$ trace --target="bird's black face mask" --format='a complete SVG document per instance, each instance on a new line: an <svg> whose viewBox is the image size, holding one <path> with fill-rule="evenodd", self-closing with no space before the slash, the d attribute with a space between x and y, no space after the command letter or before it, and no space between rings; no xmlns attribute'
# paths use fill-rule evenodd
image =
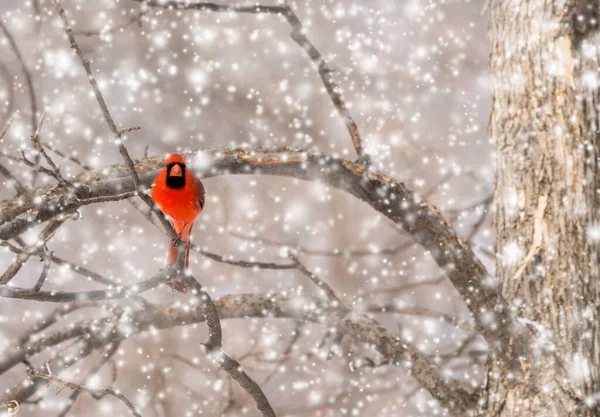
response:
<svg viewBox="0 0 600 417"><path fill-rule="evenodd" d="M174 189L178 189L183 188L185 184L186 170L186 165L181 163L176 162L166 165L167 172L167 176L166 181L167 186ZM173 169L176 173L176 175L172 175ZM181 171L179 176L179 172L176 171Z"/></svg>

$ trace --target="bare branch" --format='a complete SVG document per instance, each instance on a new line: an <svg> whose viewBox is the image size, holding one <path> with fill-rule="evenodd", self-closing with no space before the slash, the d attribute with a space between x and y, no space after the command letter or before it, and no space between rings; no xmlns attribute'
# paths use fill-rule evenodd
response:
<svg viewBox="0 0 600 417"><path fill-rule="evenodd" d="M99 274L83 266L74 264L74 263L52 255L52 261L58 265L68 266L70 270L71 270L83 276L101 284L106 285L113 287L119 286L118 283ZM145 299L141 296L137 295L131 298L140 304L143 308L148 308L151 304Z"/></svg>
<svg viewBox="0 0 600 417"><path fill-rule="evenodd" d="M404 184L377 172L370 172L359 164L325 155L305 152L233 151L218 150L193 153L186 156L193 161L198 153L210 164L204 172L195 172L201 179L221 175L279 175L320 182L354 195L407 232L427 250L461 295L469 307L480 330L488 342L504 341L516 334L522 334L520 325L513 319L510 307L498 292L498 288L481 263L462 239L435 207L424 201ZM73 210L79 205L56 189L44 188L34 191L32 196L42 197L42 204L12 200L0 205L0 239L9 239L63 211ZM113 166L108 169L83 174L76 178L82 187L86 198L110 195L115 195L134 190L135 186L128 177L129 167ZM138 163L142 181L145 185L150 183L164 163L163 158L150 158ZM526 349L526 345L518 344L517 349ZM491 320L490 313L496 315Z"/></svg>
<svg viewBox="0 0 600 417"><path fill-rule="evenodd" d="M334 257L363 257L374 256L395 255L399 254L413 246L415 242L409 242L393 247L377 249L356 249L352 248L328 249L330 250L309 248L292 242L281 241L276 239L270 239L263 237L253 236L249 236L238 231L228 230L229 234L237 238L250 241L258 242L272 246L280 247L285 246L303 254L311 256Z"/></svg>
<svg viewBox="0 0 600 417"><path fill-rule="evenodd" d="M0 174L5 177L7 181L10 185L14 187L17 194L18 195L25 193L27 190L23 184L10 172L10 170L1 164L0 165Z"/></svg>
<svg viewBox="0 0 600 417"><path fill-rule="evenodd" d="M74 36L62 5L58 0L54 0L54 2L63 24L63 28L69 40L71 46L75 51L85 70L89 82L94 92L97 101L101 109L103 115L114 137L119 150L129 170L137 190L139 187L139 179L132 159L122 141L122 135L127 132L133 130L137 130L139 126L129 129L119 130L116 125L110 113L98 84L91 70L90 61L84 55L81 49L77 43Z"/></svg>
<svg viewBox="0 0 600 417"><path fill-rule="evenodd" d="M129 298L155 288L160 285L176 277L177 273L174 267L169 267L162 270L151 278L136 284L121 286L105 290L98 290L74 292L50 291L34 291L30 289L16 287L0 286L0 297L7 298L23 299L44 302L54 302L61 303L79 301L96 301L111 300Z"/></svg>
<svg viewBox="0 0 600 417"><path fill-rule="evenodd" d="M86 387L90 381L111 358L115 354L118 349L120 345L119 343L113 343L102 353L101 358L97 361L89 372L84 381L82 385ZM65 417L71 409L75 403L81 393L86 391L80 390L74 390L69 398L69 401L63 409L58 415L58 417ZM100 399L107 394L104 393L99 397L92 392L87 391L95 398Z"/></svg>
<svg viewBox="0 0 600 417"><path fill-rule="evenodd" d="M12 114L11 114L6 121L0 132L0 139L1 139L5 136L9 129L12 124L14 118Z"/></svg>
<svg viewBox="0 0 600 417"><path fill-rule="evenodd" d="M471 331L475 330L468 323L460 322L454 316L440 312L431 310L427 308L419 306L399 307L393 304L380 305L376 304L366 306L366 311L373 313L390 313L425 317L440 320L449 324L460 328L464 330Z"/></svg>
<svg viewBox="0 0 600 417"><path fill-rule="evenodd" d="M44 255L44 263L42 271L39 278L37 282L33 288L33 291L39 292L43 286L46 280L52 261L52 252L48 251L48 249L45 244L42 248Z"/></svg>
<svg viewBox="0 0 600 417"><path fill-rule="evenodd" d="M129 399L122 394L110 388L98 389L100 390L91 389L75 383L61 379L57 377L53 376L52 372L49 366L47 366L47 372L41 372L34 369L29 369L29 375L33 378L46 380L50 383L54 383L68 388L77 392L87 392L94 396L105 397L107 394L115 397L125 404L132 414L136 417L142 417L135 408Z"/></svg>
<svg viewBox="0 0 600 417"><path fill-rule="evenodd" d="M224 256L210 252L193 244L190 246L192 250L197 252L210 259L214 260L218 262L241 267L249 268L266 269L279 270L296 269L296 265L292 263L282 263L264 262L252 261L236 260L228 259Z"/></svg>
<svg viewBox="0 0 600 417"><path fill-rule="evenodd" d="M260 387L242 368L240 364L234 359L228 356L222 349L222 333L220 321L217 309L209 294L204 289L200 283L192 276L187 276L183 282L187 287L192 289L192 293L200 303L209 331L209 336L207 341L204 345L205 349L211 360L219 366L239 384L254 400L258 409L262 412L263 417L276 417L275 413L269 401ZM180 244L180 254L179 258L183 259L183 244Z"/></svg>
<svg viewBox="0 0 600 417"><path fill-rule="evenodd" d="M295 345L300 339L302 335L303 321L297 321L296 326L292 334L292 336L283 352L279 361L278 360L279 364L283 363L289 357L293 350ZM268 374L266 378L262 381L261 385L264 386L271 381L277 371L277 367L273 371Z"/></svg>
<svg viewBox="0 0 600 417"><path fill-rule="evenodd" d="M98 304L81 302L83 303L76 302L62 305L54 310L46 316L35 323L32 327L27 330L20 336L16 345L20 347L25 345L29 341L37 334L45 330L59 321L60 319L74 311L84 308L94 307ZM5 370L1 364L0 366L0 374ZM28 352L29 352L29 349L24 349Z"/></svg>
<svg viewBox="0 0 600 417"><path fill-rule="evenodd" d="M35 133L31 137L31 141L33 142L34 146L39 153L51 167L53 175L57 180L60 184L67 188L73 189L74 187L71 183L64 179L61 173L59 168L50 157L46 152L39 140L39 134L43 125L45 118L46 114L46 110L44 109Z"/></svg>
<svg viewBox="0 0 600 417"><path fill-rule="evenodd" d="M351 313L340 307L333 307L329 302L310 297L296 296L286 296L278 294L264 295L249 294L222 297L215 303L217 316L223 319L258 317L268 317L291 318L295 320L305 320L321 324L330 328L336 328L341 332L377 350L390 364L397 365L410 364L410 371L436 399L453 410L458 415L465 415L459 410L469 410L477 396L469 394L453 383L449 383L448 378L443 372L408 343L391 334L377 322L361 314ZM206 312L202 309L179 305L155 306L149 310L138 310L124 318L131 326L131 333L126 336L120 331L107 336L103 339L95 337L94 344L101 345L114 342L149 329L163 329L185 324L187 325L204 321ZM22 394L11 393L6 398L21 401L27 399L26 395L33 395L35 390L22 388ZM64 333L80 330L85 331L90 323L84 322L76 324L54 336L58 338ZM95 321L94 325L100 327L115 323L115 317L110 317ZM218 345L219 335L214 333L204 347L209 351L210 347ZM189 281L192 277L186 277L187 283L194 291L198 291L194 283ZM204 305L204 292L196 294L197 299ZM298 305L311 305L317 308L299 309ZM213 355L212 360L221 359L221 355ZM240 367L233 370L241 373ZM209 326L214 329L215 322Z"/></svg>
<svg viewBox="0 0 600 417"><path fill-rule="evenodd" d="M436 286L440 284L445 281L446 277L442 275L436 278L427 280L410 282L402 284L397 286L385 288L379 288L368 291L366 294L370 294L387 293L385 294L410 291L410 290L427 286Z"/></svg>
<svg viewBox="0 0 600 417"><path fill-rule="evenodd" d="M329 285L313 273L293 254L289 252L288 257L295 263L298 270L311 279L323 292L331 302L335 305L344 306L344 305Z"/></svg>
<svg viewBox="0 0 600 417"><path fill-rule="evenodd" d="M3 246L9 247L9 249L17 254L15 260L7 270L0 278L0 286L10 282L32 255L40 253L38 252L54 234L59 227L66 221L66 217L60 216L56 216L58 217L49 222L46 226L38 235L38 242L31 247L24 250L17 249L13 245L2 243Z"/></svg>
<svg viewBox="0 0 600 417"><path fill-rule="evenodd" d="M33 8L34 8L36 24L36 32L38 32L41 27L42 19L42 12L40 4L40 0L33 0L32 3Z"/></svg>
<svg viewBox="0 0 600 417"><path fill-rule="evenodd" d="M471 242L484 223L490 211L491 204L493 203L493 195L491 198L484 199L482 212L477 222L473 226L472 230L466 238L466 242Z"/></svg>
<svg viewBox="0 0 600 417"><path fill-rule="evenodd" d="M55 374L59 374L72 365L84 359L96 350L114 341L114 323L115 317L112 317L113 322L104 324L103 328L95 327L91 328L89 327L93 322L71 328L67 332L78 330L83 332L77 341L70 347L62 350L55 355L52 361L52 370ZM3 401L10 400L14 400L23 403L45 385L44 380L32 380L28 378L16 385L5 393ZM53 332L52 338L60 338L65 336L60 332ZM45 371L45 368L41 368L40 371Z"/></svg>
<svg viewBox="0 0 600 417"><path fill-rule="evenodd" d="M63 152L50 144L46 142L40 142L42 145L44 147L51 150L54 153L58 155L63 158L67 159L73 162L82 168L88 171L93 169L89 166L85 164L80 160L72 155L68 155Z"/></svg>
<svg viewBox="0 0 600 417"><path fill-rule="evenodd" d="M0 156L4 157L15 162L22 163L29 167L33 169L34 172L40 172L53 178L56 179L55 174L50 170L46 168L41 166L37 163L29 160L25 155L24 151L21 151L21 158L10 155L0 151ZM36 158L39 157L39 154L36 154Z"/></svg>
<svg viewBox="0 0 600 417"><path fill-rule="evenodd" d="M88 205L101 203L115 201L119 201L131 198L140 194L136 191L129 191L131 192L126 192L119 194L111 196L104 196L92 197L79 200L77 202L78 207Z"/></svg>
<svg viewBox="0 0 600 417"><path fill-rule="evenodd" d="M306 53L318 70L319 75L334 105L345 124L358 157L358 161L368 165L371 162L369 156L364 153L361 137L359 133L358 127L341 96L339 88L333 81L332 71L320 53L316 48L309 40L305 34L305 30L297 16L288 5L285 16L292 29L291 37Z"/></svg>
<svg viewBox="0 0 600 417"><path fill-rule="evenodd" d="M14 366L22 362L28 357L32 357L41 352L49 347L73 338L84 336L88 331L85 323L66 330L44 335L39 338L31 338L35 334L33 330L28 330L19 340L19 349L14 351L9 354L5 354L0 362L0 374L10 369ZM66 313L58 315L56 311L51 314L50 325L61 317ZM74 303L78 309L82 307L81 303ZM44 324L39 327L50 327ZM67 312L73 311L69 309Z"/></svg>

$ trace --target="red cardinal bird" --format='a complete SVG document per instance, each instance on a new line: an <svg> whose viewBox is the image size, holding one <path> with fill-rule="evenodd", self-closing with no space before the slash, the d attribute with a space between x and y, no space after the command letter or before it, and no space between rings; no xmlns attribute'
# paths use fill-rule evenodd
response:
<svg viewBox="0 0 600 417"><path fill-rule="evenodd" d="M193 224L199 213L203 210L205 202L205 190L202 182L193 175L186 167L185 161L181 155L173 154L166 159L166 165L156 177L152 185L152 197L157 206L169 217L178 237L171 240L168 255L168 265L175 263L178 257L177 244L179 239L187 243L185 262L186 269L189 264L190 236ZM188 291L180 281L170 281L165 283L175 290L184 293Z"/></svg>

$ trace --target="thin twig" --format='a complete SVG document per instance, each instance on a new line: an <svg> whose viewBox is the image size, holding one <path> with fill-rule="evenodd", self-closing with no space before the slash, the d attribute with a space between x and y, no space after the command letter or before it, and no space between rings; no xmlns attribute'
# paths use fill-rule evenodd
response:
<svg viewBox="0 0 600 417"><path fill-rule="evenodd" d="M487 198L483 203L483 207L482 212L478 220L473 226L471 231L466 238L466 242L471 242L484 223L490 210L490 207L493 202L493 198Z"/></svg>
<svg viewBox="0 0 600 417"><path fill-rule="evenodd" d="M392 293L405 292L410 290L427 286L435 286L440 284L446 280L446 276L442 275L438 277L428 280L409 282L393 287L379 288L368 291L366 294L388 293Z"/></svg>
<svg viewBox="0 0 600 417"><path fill-rule="evenodd" d="M440 312L431 310L427 308L419 306L400 307L393 304L386 304L384 305L374 304L366 306L365 310L372 313L398 314L416 316L430 318L440 320L449 324L467 331L474 331L473 327L469 324L465 322L459 321L454 316Z"/></svg>
<svg viewBox="0 0 600 417"><path fill-rule="evenodd" d="M39 0L33 0L32 3L35 12L36 28L36 32L40 33L39 32L42 22L42 12Z"/></svg>
<svg viewBox="0 0 600 417"><path fill-rule="evenodd" d="M358 249L352 248L328 249L316 249L303 246L292 242L255 236L249 236L238 231L228 230L228 234L240 239L257 242L271 246L276 246L278 247L285 246L297 252L311 256L334 257L363 257L374 256L397 255L410 248L416 244L412 241L397 246L378 249Z"/></svg>
<svg viewBox="0 0 600 417"><path fill-rule="evenodd" d="M298 267L293 263L279 263L269 262L249 261L228 259L224 256L210 252L193 244L190 247L192 250L197 252L208 258L218 262L240 267L261 269L282 270L295 269Z"/></svg>
<svg viewBox="0 0 600 417"><path fill-rule="evenodd" d="M95 307L95 305L91 303L82 303L76 302L74 303L64 304L54 310L49 314L35 323L19 337L17 344L19 346L24 346L27 353L30 354L36 351L26 344L33 338L33 336L39 333L53 325L63 317L79 309L87 307ZM5 370L0 364L0 373Z"/></svg>
<svg viewBox="0 0 600 417"><path fill-rule="evenodd" d="M69 269L77 273L82 276L90 279L95 282L105 285L113 287L118 287L119 285L117 282L103 276L83 266L75 264L71 262L61 258L52 255L52 260L55 264L69 267ZM137 295L131 298L139 303L144 308L148 309L151 305L146 299L139 295Z"/></svg>
<svg viewBox="0 0 600 417"><path fill-rule="evenodd" d="M1 155L10 159L15 160L24 164L32 168L34 172L40 172L46 175L51 177L60 182L55 172L49 169L39 165L39 162L31 161L26 157L25 152L22 150L20 151L21 157L19 158L10 157L10 156L6 154ZM38 159L40 153L36 154L36 159Z"/></svg>
<svg viewBox="0 0 600 417"><path fill-rule="evenodd" d="M62 224L66 221L66 217L61 216L49 222L45 227L38 235L38 241L35 246L28 248L25 250L19 250L15 259L15 260L7 270L0 278L0 285L4 285L10 282L32 255L38 254L39 250L47 243ZM8 247L13 253L15 247L11 245L9 246L2 242L1 245Z"/></svg>
<svg viewBox="0 0 600 417"><path fill-rule="evenodd" d="M27 190L23 184L11 173L9 169L4 166L5 165L0 164L0 174L6 178L8 184L9 184L14 188L18 195L25 193Z"/></svg>
<svg viewBox="0 0 600 417"><path fill-rule="evenodd" d="M51 157L47 154L44 148L41 144L39 140L39 135L45 119L46 113L46 109L44 109L38 125L36 130L31 137L31 141L33 142L34 146L39 153L45 160L50 166L55 177L60 184L66 188L74 188L73 184L63 178L59 168L54 162Z"/></svg>
<svg viewBox="0 0 600 417"><path fill-rule="evenodd" d="M42 146L50 150L54 153L61 157L69 160L73 162L78 165L85 170L89 171L93 169L93 168L85 164L79 159L71 155L68 155L63 152L50 144L46 142L39 142L43 145Z"/></svg>
<svg viewBox="0 0 600 417"><path fill-rule="evenodd" d="M116 352L121 344L118 343L113 343L102 353L101 357L94 365L85 378L83 384L84 387L88 386L89 382L112 357ZM63 409L58 415L58 417L65 417L72 408L79 396L83 391L78 390L74 390L69 398L68 402ZM99 399L96 395L90 392L94 398ZM103 394L102 397L105 395L107 394Z"/></svg>
<svg viewBox="0 0 600 417"><path fill-rule="evenodd" d="M155 288L175 277L175 274L172 268L165 268L152 277L139 283L122 286L106 290L99 290L72 292L52 291L34 291L30 289L8 286L4 285L0 286L0 297L5 298L24 299L36 301L61 303L77 301L102 301L129 298Z"/></svg>
<svg viewBox="0 0 600 417"><path fill-rule="evenodd" d="M75 383L61 379L57 377L53 376L52 372L48 364L46 364L46 372L41 372L34 369L33 368L29 370L29 375L35 379L41 379L49 381L49 383L55 383L62 387L67 387L73 391L82 392L86 392L96 397L103 397L109 395L113 396L123 402L135 417L142 417L129 399L122 394L110 388L98 389L91 389Z"/></svg>
<svg viewBox="0 0 600 417"><path fill-rule="evenodd" d="M11 114L4 124L1 131L0 132L0 139L4 138L9 129L12 124L13 120L13 115Z"/></svg>
<svg viewBox="0 0 600 417"><path fill-rule="evenodd" d="M322 324L328 328L335 328L356 340L375 349L393 365L411 364L411 374L420 381L427 390L444 405L456 411L457 415L464 415L461 410L466 410L473 405L476 398L448 379L438 367L434 365L411 344L405 341L399 336L391 333L377 322L364 315L357 313L350 314L342 307L334 307L327 301L313 297L305 297L268 293L270 294L246 294L231 296L225 296L216 301L219 316L224 319L245 318L253 317L262 318L289 318L298 321L309 321ZM182 308L180 301L175 304L156 307L149 311L134 311L128 319L132 327L132 333L115 332L104 338L96 337L89 341L99 346L119 340L123 340L150 329L163 329L205 321L212 313L202 308ZM61 340L65 340L62 334L76 330L89 331L90 326L99 327L109 324L113 325L117 322L115 316L109 316L104 319L77 323L57 333ZM5 399L17 399L22 402L36 391L22 386L20 395L14 395ZM196 288L187 282L201 304L200 307L204 307L205 292L198 293ZM208 356L221 366L222 357L217 350ZM213 335L205 346L212 346L221 339ZM316 308L298 308L299 305L318 307ZM209 328L214 329L215 324L211 323ZM43 339L40 343L49 346Z"/></svg>
<svg viewBox="0 0 600 417"><path fill-rule="evenodd" d="M290 252L288 256L296 265L297 269L312 280L325 294L330 301L337 305L343 306L343 304L330 286L316 275L309 270L294 254Z"/></svg>
<svg viewBox="0 0 600 417"><path fill-rule="evenodd" d="M290 6L286 6L285 17L292 28L291 37L306 53L313 63L317 70L334 106L335 106L347 129L358 157L358 161L367 164L371 163L368 155L364 153L362 142L358 127L340 94L339 88L333 80L332 71L321 54L306 36L305 31L299 19Z"/></svg>
<svg viewBox="0 0 600 417"><path fill-rule="evenodd" d="M9 267L0 277L0 285L4 285L10 282L14 277L20 270L28 257L22 257L21 255L17 255L17 256L13 262Z"/></svg>
<svg viewBox="0 0 600 417"><path fill-rule="evenodd" d="M301 321L297 321L295 331L292 333L292 337L289 341L278 362L278 366L271 372L265 378L260 385L264 386L271 381L277 372L279 367L284 361L288 360L296 344L300 339L302 335L302 329L305 324Z"/></svg>
<svg viewBox="0 0 600 417"><path fill-rule="evenodd" d="M186 287L190 288L192 293L201 304L203 313L209 330L208 340L204 345L205 350L213 362L217 364L241 386L254 400L263 417L277 417L269 401L259 385L244 371L239 362L227 355L222 349L222 334L221 325L217 309L209 294L204 289L200 283L192 275L185 277L183 282ZM178 261L183 261L184 245L180 244L180 254Z"/></svg>

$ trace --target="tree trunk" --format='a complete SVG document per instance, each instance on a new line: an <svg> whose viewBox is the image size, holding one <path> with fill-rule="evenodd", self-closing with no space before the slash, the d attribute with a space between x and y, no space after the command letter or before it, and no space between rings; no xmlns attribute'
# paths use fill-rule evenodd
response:
<svg viewBox="0 0 600 417"><path fill-rule="evenodd" d="M533 333L533 358L523 358L515 370L509 364L510 346L492 346L484 392L486 416L519 417L600 416L600 337L599 326L600 176L598 161L600 154L599 118L600 42L596 17L600 7L598 2L525 0L491 0L491 72L493 84L493 101L490 122L496 149L496 228L497 272L503 296L509 301L517 316Z"/></svg>

